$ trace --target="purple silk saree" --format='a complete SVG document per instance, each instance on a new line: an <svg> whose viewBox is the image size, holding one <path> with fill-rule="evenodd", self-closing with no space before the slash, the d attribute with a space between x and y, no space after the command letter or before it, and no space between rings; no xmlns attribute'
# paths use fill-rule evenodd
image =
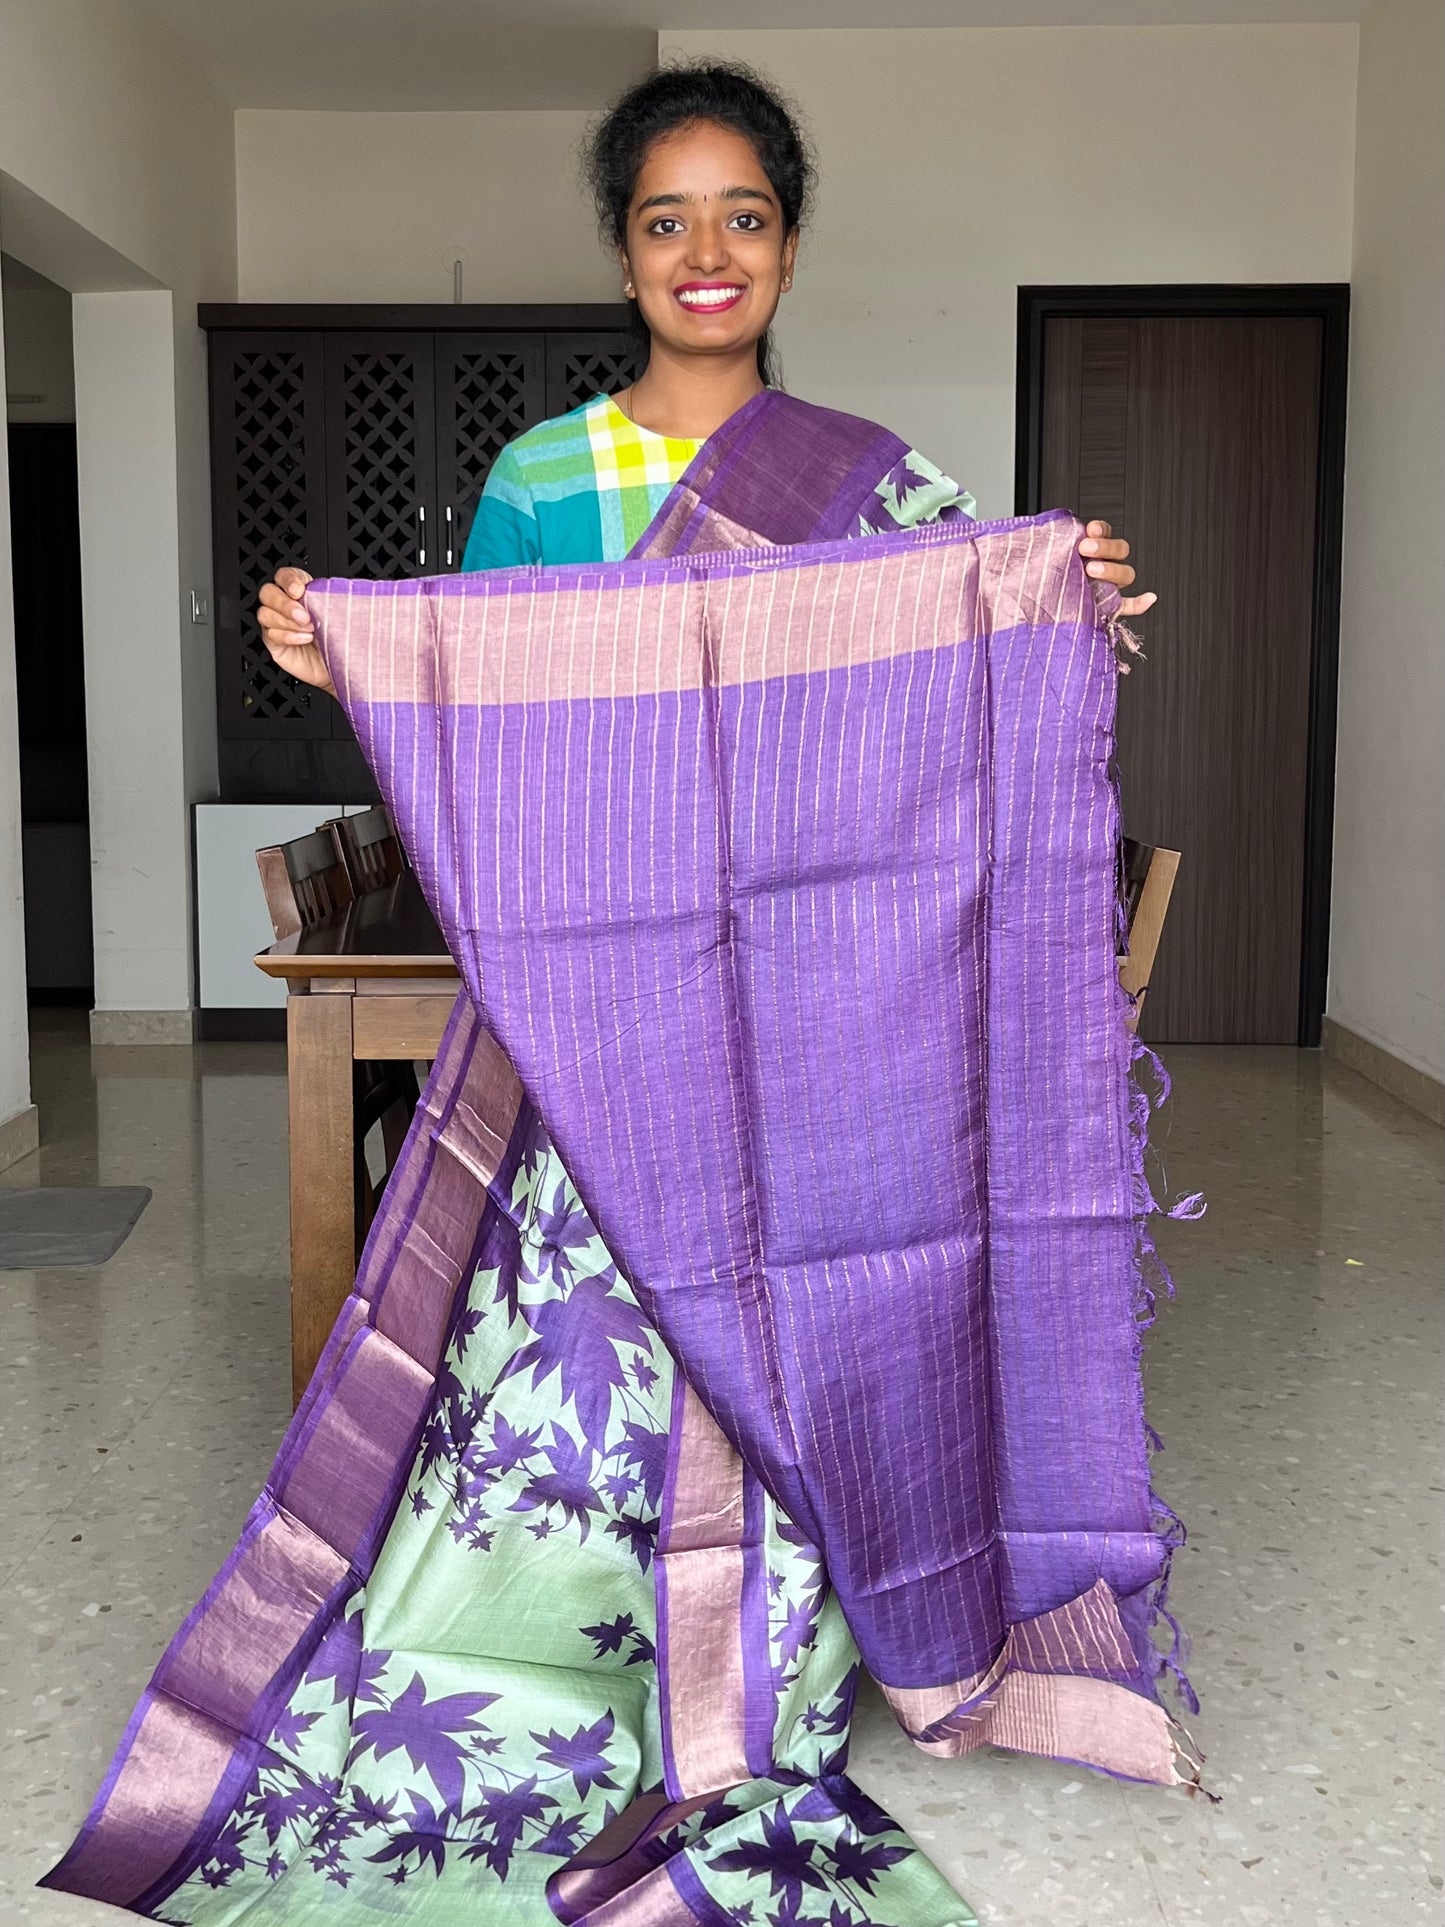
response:
<svg viewBox="0 0 1445 1927"><path fill-rule="evenodd" d="M542 1125L640 1309L676 1364L653 1550L660 1769L566 1835L552 1825L551 1912L596 1927L672 1927L742 1918L726 1881L767 1877L769 1921L969 1920L928 1886L888 1893L908 1849L842 1775L842 1746L806 1756L782 1744L765 1515L822 1565L866 1665L914 1741L939 1756L997 1743L1166 1784L1181 1777L1153 1639L1177 1524L1149 1490L1138 1342L1151 1302L1141 1106L1116 958L1113 644L1066 515L853 538L904 447L873 426L764 395L710 440L628 562L392 584L316 583L307 595L330 668L466 983L349 1300L239 1546L161 1664L79 1840L49 1882L171 1919L281 1919L263 1909L210 1915L176 1896L209 1866L296 1685L338 1647L447 1393L460 1304L479 1269L512 1261L516 1171ZM442 1772L430 1805L377 1821L413 1844L381 1848L396 1880L443 1835ZM723 1796L752 1782L780 1799L753 1837ZM851 1689L809 1706L801 1725L845 1734Z"/></svg>

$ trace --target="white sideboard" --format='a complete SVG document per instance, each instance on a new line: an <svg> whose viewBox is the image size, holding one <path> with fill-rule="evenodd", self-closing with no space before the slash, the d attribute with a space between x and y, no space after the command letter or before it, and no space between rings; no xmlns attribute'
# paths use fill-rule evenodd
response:
<svg viewBox="0 0 1445 1927"><path fill-rule="evenodd" d="M252 962L255 953L274 940L255 860L255 850L304 835L329 818L366 809L367 804L313 802L302 804L201 803L195 806L194 846L196 873L198 1000L202 1010L283 1007L287 998L284 981L267 977Z"/></svg>

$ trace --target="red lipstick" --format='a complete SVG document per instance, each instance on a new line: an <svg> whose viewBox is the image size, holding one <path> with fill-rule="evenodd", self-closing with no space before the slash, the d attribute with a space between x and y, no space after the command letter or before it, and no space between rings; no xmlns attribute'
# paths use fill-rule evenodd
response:
<svg viewBox="0 0 1445 1927"><path fill-rule="evenodd" d="M674 297L689 313L707 315L725 312L738 304L747 292L741 284L729 281L698 281L679 285L673 291Z"/></svg>

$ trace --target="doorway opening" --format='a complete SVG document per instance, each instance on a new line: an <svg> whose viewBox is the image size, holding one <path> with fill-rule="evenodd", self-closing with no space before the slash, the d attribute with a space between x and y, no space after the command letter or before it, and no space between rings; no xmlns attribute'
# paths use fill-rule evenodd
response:
<svg viewBox="0 0 1445 1927"><path fill-rule="evenodd" d="M89 1011L94 999L89 803L71 298L68 292L10 255L0 255L0 292L3 296L21 809L27 993L31 1006L71 1006Z"/></svg>
<svg viewBox="0 0 1445 1927"><path fill-rule="evenodd" d="M1140 1028L1151 1041L1320 1044L1328 954L1343 490L1348 290L1346 286L1020 288L1015 507L1028 515L1058 505L1108 521L1132 543L1141 587L1161 598L1144 623L1147 666L1121 684L1117 752L1124 831L1136 840L1181 851L1182 861Z"/></svg>

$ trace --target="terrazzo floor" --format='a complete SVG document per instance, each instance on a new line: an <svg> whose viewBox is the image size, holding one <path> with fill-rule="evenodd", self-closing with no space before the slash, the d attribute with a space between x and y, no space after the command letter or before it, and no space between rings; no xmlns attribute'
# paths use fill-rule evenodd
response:
<svg viewBox="0 0 1445 1927"><path fill-rule="evenodd" d="M1200 1224L1162 1226L1180 1292L1153 1332L1147 1367L1151 1418L1169 1443L1156 1477L1191 1529L1173 1585L1205 1711L1191 1724L1220 1804L997 1753L945 1764L912 1751L874 1697L863 1704L852 1769L949 1874L988 1927L1275 1927L1401 1927L1443 1918L1439 1814L1440 1376L1441 1134L1348 1071L1291 1049L1174 1049L1175 1097L1156 1135L1171 1192L1203 1187L1211 1208ZM287 1420L285 1057L279 1045L90 1051L83 1017L39 1014L34 1075L46 1143L0 1183L146 1183L156 1195L114 1260L99 1269L0 1273L0 1788L0 1924L122 1921L117 1911L32 1888L70 1840L153 1661L228 1549Z"/></svg>

